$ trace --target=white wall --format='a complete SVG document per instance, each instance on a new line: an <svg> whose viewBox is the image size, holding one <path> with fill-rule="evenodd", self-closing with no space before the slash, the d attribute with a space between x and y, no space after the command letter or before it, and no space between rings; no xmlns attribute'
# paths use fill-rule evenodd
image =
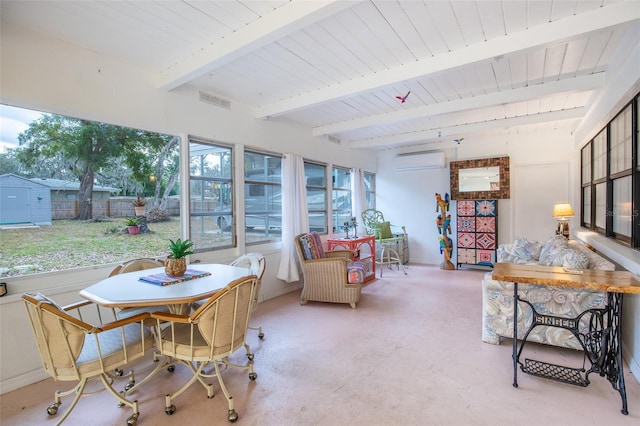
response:
<svg viewBox="0 0 640 426"><path fill-rule="evenodd" d="M575 155L572 138L568 135L548 135L544 138L518 135L511 138L504 138L470 135L456 148L446 148L447 165L452 161L505 156L510 157L511 199L498 201L498 243L512 242L516 235L536 239L545 239L554 234L558 222L551 216L554 203L573 199L571 189L575 185L573 172ZM386 219L394 224L405 225L410 238L410 257L412 262L427 264L440 264L443 259L439 250L435 193L450 193L450 168L426 170L394 172L391 159L395 154L412 151L398 149L380 152L378 156L378 171L376 177L376 192L377 208L383 212ZM453 200L450 207L452 238L455 242L456 228L456 205ZM416 147L414 151L421 151L425 147ZM458 254L454 248L454 257Z"/></svg>

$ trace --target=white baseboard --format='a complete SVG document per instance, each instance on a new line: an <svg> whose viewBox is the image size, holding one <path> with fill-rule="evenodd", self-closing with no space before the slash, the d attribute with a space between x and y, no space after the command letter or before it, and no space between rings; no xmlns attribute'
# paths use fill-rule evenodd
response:
<svg viewBox="0 0 640 426"><path fill-rule="evenodd" d="M633 354L626 346L623 342L622 346L623 352L623 359L627 361L628 368L639 384L640 382L640 364L638 359L634 359Z"/></svg>
<svg viewBox="0 0 640 426"><path fill-rule="evenodd" d="M31 384L39 382L46 379L50 377L41 367L39 370L34 371L9 379L0 382L0 394L4 394Z"/></svg>

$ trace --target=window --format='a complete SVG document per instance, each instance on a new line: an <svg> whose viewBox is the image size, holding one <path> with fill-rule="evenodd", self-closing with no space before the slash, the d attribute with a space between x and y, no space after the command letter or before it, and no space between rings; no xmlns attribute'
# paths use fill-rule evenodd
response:
<svg viewBox="0 0 640 426"><path fill-rule="evenodd" d="M369 209L375 209L375 174L367 172L364 172L364 177L366 200L366 207Z"/></svg>
<svg viewBox="0 0 640 426"><path fill-rule="evenodd" d="M638 115L638 95L590 142L581 150L582 204L581 222L583 226L636 248L640 247L640 233L634 231L640 227L640 221L637 213L640 196L634 194L633 188L640 188L639 183L640 173L637 159L638 133L638 120L633 121L634 109ZM635 134L636 140L632 140Z"/></svg>
<svg viewBox="0 0 640 426"><path fill-rule="evenodd" d="M111 124L0 105L0 125L3 129L3 140L0 146L0 200L0 224L10 228L2 230L2 237L12 244L1 244L0 251L0 276L17 276L113 263L140 257L166 257L169 239L180 238L179 160L179 137L118 126ZM136 214L132 202L138 195L146 199L145 213L140 215L142 233L135 235L126 234L125 220Z"/></svg>
<svg viewBox="0 0 640 426"><path fill-rule="evenodd" d="M235 235L233 201L233 152L231 147L191 138L189 143L190 239L194 242L196 250L209 249L217 249L235 246Z"/></svg>
<svg viewBox="0 0 640 426"><path fill-rule="evenodd" d="M592 144L587 144L581 151L582 173L582 217L581 222L584 227L590 228L591 224L591 196L592 192L591 181L591 156Z"/></svg>
<svg viewBox="0 0 640 426"><path fill-rule="evenodd" d="M334 232L343 231L345 222L351 222L352 212L350 177L350 170L343 168L334 167L332 171L332 208L333 228Z"/></svg>
<svg viewBox="0 0 640 426"><path fill-rule="evenodd" d="M306 181L307 202L309 213L309 225L311 231L316 231L320 233L328 233L327 221L328 219L327 206L326 183L326 166L305 161L304 165Z"/></svg>
<svg viewBox="0 0 640 426"><path fill-rule="evenodd" d="M244 160L245 169L244 173L245 181L245 224L247 244L281 240L282 222L282 199L281 176L282 156L251 151L245 151Z"/></svg>

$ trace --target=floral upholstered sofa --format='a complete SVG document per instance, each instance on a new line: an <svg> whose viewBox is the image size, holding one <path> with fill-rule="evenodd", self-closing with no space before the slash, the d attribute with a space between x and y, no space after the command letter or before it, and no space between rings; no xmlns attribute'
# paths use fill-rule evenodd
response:
<svg viewBox="0 0 640 426"><path fill-rule="evenodd" d="M497 262L570 267L580 269L614 270L615 265L597 254L580 242L566 240L563 236L557 235L544 242L532 241L517 236L514 243L500 245L497 252ZM581 290L568 287L525 284L519 284L518 291L520 297L532 303L538 313L565 317L575 317L586 309L603 307L606 300L603 292ZM483 304L482 313L482 341L498 345L503 337L513 338L513 283L493 280L489 271L482 281ZM528 336L529 341L576 349L581 349L580 344L570 331L558 327L536 326ZM518 339L522 339L533 319L532 310L523 302L519 302Z"/></svg>

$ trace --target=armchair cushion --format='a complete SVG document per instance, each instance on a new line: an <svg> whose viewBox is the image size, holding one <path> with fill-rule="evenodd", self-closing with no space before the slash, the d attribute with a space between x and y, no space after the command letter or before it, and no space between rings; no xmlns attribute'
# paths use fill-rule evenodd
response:
<svg viewBox="0 0 640 426"><path fill-rule="evenodd" d="M384 239L393 238L394 236L391 230L391 227L390 222L386 221L380 223L377 229L378 235L375 235L380 239Z"/></svg>
<svg viewBox="0 0 640 426"><path fill-rule="evenodd" d="M555 235L548 239L543 245L540 252L539 263L545 265L550 264L554 259L558 257L563 250L570 248L568 241L564 236L560 235Z"/></svg>
<svg viewBox="0 0 640 426"><path fill-rule="evenodd" d="M541 265L550 266L557 266L568 267L583 270L588 268L589 260L587 255L571 248L565 248L558 252L554 257L548 256L545 261L540 262Z"/></svg>
<svg viewBox="0 0 640 426"><path fill-rule="evenodd" d="M366 275L367 269L365 263L361 262L354 262L347 265L348 283L353 284L362 283Z"/></svg>
<svg viewBox="0 0 640 426"><path fill-rule="evenodd" d="M542 243L538 241L531 241L525 238L520 237L516 237L513 244L513 254L517 257L524 260L529 261L538 261L540 257L540 253L542 248Z"/></svg>
<svg viewBox="0 0 640 426"><path fill-rule="evenodd" d="M314 231L304 235L300 237L300 244L305 260L311 260L315 259L324 258L325 254L319 234Z"/></svg>

